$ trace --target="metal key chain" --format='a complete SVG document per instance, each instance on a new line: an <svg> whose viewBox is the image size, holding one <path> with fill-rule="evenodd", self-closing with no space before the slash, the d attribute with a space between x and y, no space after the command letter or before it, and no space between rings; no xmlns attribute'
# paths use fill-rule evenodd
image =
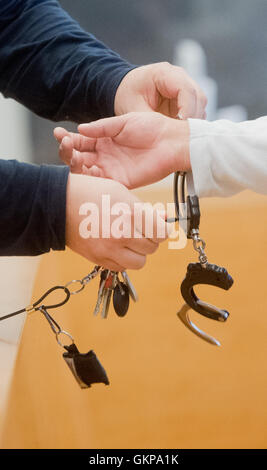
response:
<svg viewBox="0 0 267 470"><path fill-rule="evenodd" d="M176 214L176 219L179 220L180 212L180 202L186 204L187 212L187 238L192 239L194 250L198 252L199 258L199 263L191 263L188 265L186 275L181 284L181 293L186 303L177 314L180 319L188 329L204 340L214 345L220 346L219 341L208 335L197 327L189 318L188 312L191 308L202 315L214 320L225 322L230 314L227 310L218 308L199 299L194 291L194 286L198 284L204 284L213 285L226 290L230 289L234 281L225 268L209 263L205 251L206 243L200 236L199 232L200 216L199 200L196 194L194 186L192 173L186 173L176 172L174 175L174 199ZM187 197L185 200L185 181L187 184Z"/></svg>
<svg viewBox="0 0 267 470"><path fill-rule="evenodd" d="M69 282L64 286L54 286L47 291L34 303L22 309L4 316L0 317L0 321L4 320L25 312L29 314L38 311L42 313L48 322L52 331L55 335L58 344L66 350L63 354L63 358L69 367L78 383L81 388L88 388L94 383L103 383L108 385L109 381L106 372L95 354L92 350L85 354L80 353L72 338L71 334L61 328L48 311L62 306L67 303L71 296L77 294L82 291L87 284L99 274L101 270L101 266L95 266L93 270L86 276L80 280L73 280ZM56 290L60 290L64 292L65 296L62 301L55 304L44 305L43 302L50 294ZM71 341L71 345L63 345L60 339L61 336L67 336Z"/></svg>
<svg viewBox="0 0 267 470"><path fill-rule="evenodd" d="M137 295L133 286L126 272L121 273L125 282L120 281L117 273L109 271L102 267L97 265L91 272L80 280L76 279L72 280L63 286L54 286L44 293L36 302L22 309L0 317L0 321L4 320L25 312L29 314L37 311L41 312L50 325L51 329L55 336L58 344L66 350L63 354L63 358L69 367L75 378L81 388L88 388L94 383L103 383L109 386L109 381L105 370L92 350L84 354L80 353L72 338L71 334L61 328L48 311L62 306L67 303L71 296L80 293L90 281L100 274L104 281L108 281L108 275L111 273L116 285L105 288L109 294L109 303L113 289L115 294L114 305L114 309L118 316L123 317L127 312L129 305L129 294L137 302ZM42 302L52 293L58 290L63 291L65 296L60 302L46 305ZM66 337L71 341L71 345L64 345L59 338ZM108 312L108 304L104 310ZM97 305L99 310L100 305Z"/></svg>

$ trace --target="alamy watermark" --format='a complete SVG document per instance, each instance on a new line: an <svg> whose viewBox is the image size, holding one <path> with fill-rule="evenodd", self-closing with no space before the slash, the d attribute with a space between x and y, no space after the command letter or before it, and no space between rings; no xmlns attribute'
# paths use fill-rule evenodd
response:
<svg viewBox="0 0 267 470"><path fill-rule="evenodd" d="M158 202L153 204L149 203L136 202L131 206L124 202L117 202L111 205L110 194L102 195L101 206L91 202L85 202L80 206L79 215L83 217L79 225L79 233L81 237L85 239L92 238L112 238L116 239L125 238L135 238L164 239L168 238L168 249L181 249L185 247L187 243L186 229L187 231L186 204L179 204L179 224L175 224L174 220L175 214L175 207L173 202L165 204ZM166 224L166 220L171 221Z"/></svg>

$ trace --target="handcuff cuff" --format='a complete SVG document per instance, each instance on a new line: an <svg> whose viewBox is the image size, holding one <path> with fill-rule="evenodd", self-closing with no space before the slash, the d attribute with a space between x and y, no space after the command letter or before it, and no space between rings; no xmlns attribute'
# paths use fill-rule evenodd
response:
<svg viewBox="0 0 267 470"><path fill-rule="evenodd" d="M202 331L190 320L188 312L191 309L204 316L210 319L225 322L229 315L228 311L217 307L203 301L198 298L194 291L194 286L200 284L204 284L216 286L225 290L229 290L233 284L233 280L225 268L209 263L205 251L206 243L200 236L199 232L200 218L200 211L199 200L194 187L193 176L191 172L176 172L174 175L174 200L176 216L175 220L178 220L185 216L187 223L187 238L192 239L194 250L198 252L198 256L199 262L188 264L186 275L180 286L182 296L186 303L182 307L177 314L179 318L188 329L208 343L218 346L220 346L219 341ZM185 197L185 184L187 187L187 197ZM180 212L186 208L186 215Z"/></svg>

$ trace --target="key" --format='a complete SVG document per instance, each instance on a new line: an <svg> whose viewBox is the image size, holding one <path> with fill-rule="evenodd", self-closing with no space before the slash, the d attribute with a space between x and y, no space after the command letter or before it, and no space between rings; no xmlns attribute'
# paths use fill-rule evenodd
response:
<svg viewBox="0 0 267 470"><path fill-rule="evenodd" d="M129 292L130 295L133 301L136 302L138 301L138 296L136 291L126 271L124 271L120 274L122 274L124 280L126 285L127 285Z"/></svg>
<svg viewBox="0 0 267 470"><path fill-rule="evenodd" d="M107 318L108 313L112 294L116 284L116 278L117 276L115 272L108 271L108 275L106 279L103 291L103 305L101 314L102 318Z"/></svg>
<svg viewBox="0 0 267 470"><path fill-rule="evenodd" d="M101 277L99 287L97 300L95 308L93 314L96 315L99 313L100 308L103 301L103 296L106 279L108 275L109 271L108 270L105 270L101 271Z"/></svg>
<svg viewBox="0 0 267 470"><path fill-rule="evenodd" d="M119 281L118 276L117 278L117 284L113 292L113 303L114 309L116 313L119 317L122 317L126 315L129 307L129 290L126 284Z"/></svg>

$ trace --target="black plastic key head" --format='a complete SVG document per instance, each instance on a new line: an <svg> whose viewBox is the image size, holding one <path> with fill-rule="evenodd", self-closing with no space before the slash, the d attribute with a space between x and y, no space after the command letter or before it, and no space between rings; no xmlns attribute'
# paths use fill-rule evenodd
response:
<svg viewBox="0 0 267 470"><path fill-rule="evenodd" d="M233 283L233 280L225 268L209 263L202 265L199 263L190 263L187 268L186 276L181 285L181 293L185 301L192 309L209 318L220 321L224 321L228 318L229 314L226 310L221 309L202 301L196 296L193 287L198 284L206 284L216 286L225 290L229 290Z"/></svg>
<svg viewBox="0 0 267 470"><path fill-rule="evenodd" d="M129 306L129 290L126 284L124 283L120 283L120 285L117 284L114 290L113 295L113 303L114 309L116 313L119 317L124 317L127 313Z"/></svg>
<svg viewBox="0 0 267 470"><path fill-rule="evenodd" d="M73 374L81 388L89 388L94 383L104 383L105 385L109 385L109 381L106 373L103 367L95 354L92 350L85 354L81 354L74 343L69 346L63 346L68 351L63 353L63 357Z"/></svg>

